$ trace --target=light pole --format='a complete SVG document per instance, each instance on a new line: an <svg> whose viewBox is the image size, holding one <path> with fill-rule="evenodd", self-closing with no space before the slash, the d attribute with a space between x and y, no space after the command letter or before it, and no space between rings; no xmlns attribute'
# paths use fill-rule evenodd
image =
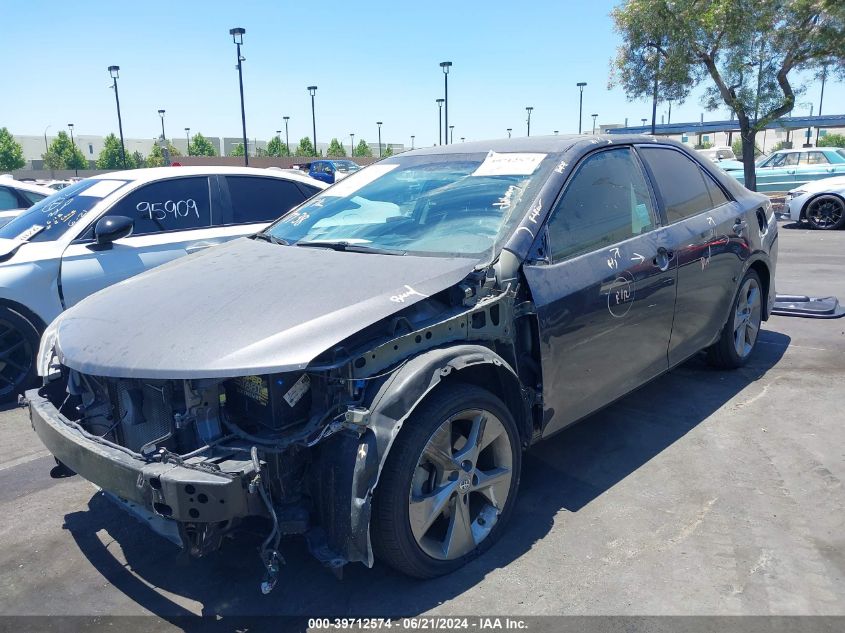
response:
<svg viewBox="0 0 845 633"><path fill-rule="evenodd" d="M74 139L73 134L74 124L72 123L68 123L67 125L70 131L70 134L72 145L74 149L76 148ZM75 175L78 176L78 168L75 168Z"/></svg>
<svg viewBox="0 0 845 633"><path fill-rule="evenodd" d="M508 138L511 138L512 130L512 128L507 128Z"/></svg>
<svg viewBox="0 0 845 633"><path fill-rule="evenodd" d="M166 140L164 123L165 111L164 109L159 109L158 112L159 117L160 115L161 123L161 127L162 131L161 134L161 139Z"/></svg>
<svg viewBox="0 0 845 633"><path fill-rule="evenodd" d="M440 63L440 67L442 68L444 75L444 111L445 109L444 117L444 124L447 129L449 127L448 122L448 75L453 62L445 61ZM448 142L451 143L451 138Z"/></svg>
<svg viewBox="0 0 845 633"><path fill-rule="evenodd" d="M317 149L316 134L315 109L315 97L316 91L318 87L314 85L307 87L307 89L311 97L312 113L312 126L314 151L316 156Z"/></svg>
<svg viewBox="0 0 845 633"><path fill-rule="evenodd" d="M108 67L109 74L113 79L113 87L115 94L117 112L121 145L121 155L123 167L125 170L127 168L126 161L124 137L122 127L122 122L120 106L117 80L119 77L119 66L113 65Z"/></svg>
<svg viewBox="0 0 845 633"><path fill-rule="evenodd" d="M443 139L442 116L442 111L444 102L444 98L440 98L435 100L439 107L438 130L438 144L441 145L443 144Z"/></svg>
<svg viewBox="0 0 845 633"><path fill-rule="evenodd" d="M450 125L452 126L449 126L449 143L451 144L453 143L453 139L454 125Z"/></svg>
<svg viewBox="0 0 845 633"><path fill-rule="evenodd" d="M280 142L279 145L279 157L283 156L282 155L281 148L281 134L282 130L276 130L277 137L278 137Z"/></svg>
<svg viewBox="0 0 845 633"><path fill-rule="evenodd" d="M415 135L411 135L411 142L412 146L411 148L413 151L414 147Z"/></svg>
<svg viewBox="0 0 845 633"><path fill-rule="evenodd" d="M592 135L595 135L595 127L596 121L598 114L596 113L591 114L593 120Z"/></svg>
<svg viewBox="0 0 845 633"><path fill-rule="evenodd" d="M641 120L643 128L645 126L647 119L648 118L642 118Z"/></svg>
<svg viewBox="0 0 845 633"><path fill-rule="evenodd" d="M190 127L186 127L184 128L186 135L186 155L190 156L191 155L190 150Z"/></svg>
<svg viewBox="0 0 845 633"><path fill-rule="evenodd" d="M526 107L527 117L527 136L530 137L530 126L531 114L533 110L533 106L528 106Z"/></svg>
<svg viewBox="0 0 845 633"><path fill-rule="evenodd" d="M382 152L381 131L381 127L383 123L380 121L376 122L376 123L378 127L378 136L379 154L379 158L383 157L382 156Z"/></svg>
<svg viewBox="0 0 845 633"><path fill-rule="evenodd" d="M810 141L811 137L811 125L808 124L806 135L806 142L803 147L810 147L811 145ZM812 118L813 115L814 105L809 103L810 107L809 117Z"/></svg>
<svg viewBox="0 0 845 633"><path fill-rule="evenodd" d="M351 149L350 153L350 157L354 157L354 133L349 133L350 139L350 149Z"/></svg>
<svg viewBox="0 0 845 633"><path fill-rule="evenodd" d="M560 130L554 130L554 135L558 135L559 131Z"/></svg>
<svg viewBox="0 0 845 633"><path fill-rule="evenodd" d="M240 101L241 107L242 129L244 152L244 158L245 166L248 166L248 160L249 154L245 118L244 93L243 89L242 66L242 62L246 60L241 54L241 46L243 43L243 36L245 33L245 28L237 27L229 30L230 35L231 35L236 46L237 66L239 81Z"/></svg>
<svg viewBox="0 0 845 633"><path fill-rule="evenodd" d="M465 137L460 137L460 139L462 143L465 142Z"/></svg>
<svg viewBox="0 0 845 633"><path fill-rule="evenodd" d="M49 152L49 150L47 138L47 132L51 126L52 125L48 125L45 129L43 134L44 136L45 150L45 154Z"/></svg>
<svg viewBox="0 0 845 633"><path fill-rule="evenodd" d="M582 121L583 99L583 93L584 87L588 84L585 82L579 82L576 84L579 89L579 117L578 130L579 136L582 132Z"/></svg>
<svg viewBox="0 0 845 633"><path fill-rule="evenodd" d="M290 156L289 142L288 129L288 124L290 117L288 116L283 116L283 119L285 123L285 144L288 156Z"/></svg>

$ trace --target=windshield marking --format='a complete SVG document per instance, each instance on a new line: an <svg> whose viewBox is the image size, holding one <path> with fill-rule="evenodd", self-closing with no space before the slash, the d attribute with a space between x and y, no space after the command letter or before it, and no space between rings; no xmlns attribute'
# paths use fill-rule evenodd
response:
<svg viewBox="0 0 845 633"><path fill-rule="evenodd" d="M412 296L418 296L424 298L428 298L428 295L423 294L417 291L407 284L404 286L408 291L391 296L390 300L397 303L404 303L406 299Z"/></svg>
<svg viewBox="0 0 845 633"><path fill-rule="evenodd" d="M543 153L498 153L491 150L482 163L471 175L476 176L529 176L533 174L541 162L546 158L547 154Z"/></svg>

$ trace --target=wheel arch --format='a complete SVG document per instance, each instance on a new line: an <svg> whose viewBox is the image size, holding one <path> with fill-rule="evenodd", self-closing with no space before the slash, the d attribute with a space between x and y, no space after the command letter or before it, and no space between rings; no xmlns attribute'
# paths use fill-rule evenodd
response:
<svg viewBox="0 0 845 633"><path fill-rule="evenodd" d="M771 274L769 266L763 258L757 258L750 262L746 270L755 270L763 285L763 296L767 299L762 302L763 306L763 317L765 321L769 318L771 308L769 299L772 286Z"/></svg>
<svg viewBox="0 0 845 633"><path fill-rule="evenodd" d="M47 324L34 312L22 304L12 300L4 298L0 298L0 307L7 308L15 312L24 318L38 331L39 338L47 326Z"/></svg>
<svg viewBox="0 0 845 633"><path fill-rule="evenodd" d="M845 206L845 196L837 192L829 191L824 191L815 193L809 196L802 206L799 215L799 220L806 220L806 211L811 202L822 196L829 195L838 198Z"/></svg>

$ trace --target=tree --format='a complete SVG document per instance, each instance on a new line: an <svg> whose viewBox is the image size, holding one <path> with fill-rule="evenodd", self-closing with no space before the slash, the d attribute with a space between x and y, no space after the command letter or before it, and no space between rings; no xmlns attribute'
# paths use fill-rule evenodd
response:
<svg viewBox="0 0 845 633"><path fill-rule="evenodd" d="M296 150L296 155L310 157L317 156L316 152L309 137L302 137Z"/></svg>
<svg viewBox="0 0 845 633"><path fill-rule="evenodd" d="M845 75L845 4L839 0L757 0L746 2L734 0L714 0L704 3L697 0L628 0L610 13L624 43L619 48L613 64L613 78L621 84L630 99L654 97L654 86L640 76L653 78L656 71L659 81L658 98L672 93L681 100L695 87L707 81L703 104L709 111L727 105L736 115L740 128L746 187L756 189L754 146L756 134L769 123L791 111L803 86L793 84L795 72L817 69L827 63Z"/></svg>
<svg viewBox="0 0 845 633"><path fill-rule="evenodd" d="M372 157L373 155L371 150L368 144L362 139L355 148L354 156L363 157Z"/></svg>
<svg viewBox="0 0 845 633"><path fill-rule="evenodd" d="M96 162L97 169L124 169L121 144L118 138L112 132L105 138L103 147ZM126 168L129 169L137 166L133 161L133 154L126 154Z"/></svg>
<svg viewBox="0 0 845 633"><path fill-rule="evenodd" d="M205 137L201 133L197 132L193 137L188 146L188 156L216 156L216 151L212 143Z"/></svg>
<svg viewBox="0 0 845 633"><path fill-rule="evenodd" d="M243 143L238 143L231 149L228 155L231 157L244 157L244 147Z"/></svg>
<svg viewBox="0 0 845 633"><path fill-rule="evenodd" d="M256 147L254 154L255 157L265 157L269 156L269 154L266 148L258 147Z"/></svg>
<svg viewBox="0 0 845 633"><path fill-rule="evenodd" d="M142 155L140 151L136 150L136 151L132 153L132 162L135 167L139 168L143 168L148 166L146 158ZM129 159L127 158L127 164Z"/></svg>
<svg viewBox="0 0 845 633"><path fill-rule="evenodd" d="M156 141L150 153L145 160L147 167L156 167L165 166L165 161L161 146ZM181 156L181 153L167 140L167 148L171 159L175 157Z"/></svg>
<svg viewBox="0 0 845 633"><path fill-rule="evenodd" d="M288 156L290 155L287 147L278 134L268 142L267 149L268 155L277 157Z"/></svg>
<svg viewBox="0 0 845 633"><path fill-rule="evenodd" d="M820 147L830 147L845 148L845 135L841 134L828 134L819 137L817 145Z"/></svg>
<svg viewBox="0 0 845 633"><path fill-rule="evenodd" d="M346 157L346 152L342 145L337 138L332 138L326 153L327 157Z"/></svg>
<svg viewBox="0 0 845 633"><path fill-rule="evenodd" d="M16 142L6 127L0 128L0 170L7 171L18 169L25 166L26 162L23 156L22 146Z"/></svg>
<svg viewBox="0 0 845 633"><path fill-rule="evenodd" d="M66 132L60 131L57 136L50 145L46 154L42 155L46 167L50 169L84 169L88 167L88 162L80 150L70 139Z"/></svg>
<svg viewBox="0 0 845 633"><path fill-rule="evenodd" d="M389 144L388 143L382 153L382 158L387 157L393 156L393 150Z"/></svg>

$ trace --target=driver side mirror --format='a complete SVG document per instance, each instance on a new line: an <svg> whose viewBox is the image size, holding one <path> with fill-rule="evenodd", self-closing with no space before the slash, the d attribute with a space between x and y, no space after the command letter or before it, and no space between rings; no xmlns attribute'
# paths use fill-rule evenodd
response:
<svg viewBox="0 0 845 633"><path fill-rule="evenodd" d="M134 227L134 222L131 218L124 216L111 216L102 218L96 223L94 231L96 242L98 246L106 246L117 240L131 235Z"/></svg>

